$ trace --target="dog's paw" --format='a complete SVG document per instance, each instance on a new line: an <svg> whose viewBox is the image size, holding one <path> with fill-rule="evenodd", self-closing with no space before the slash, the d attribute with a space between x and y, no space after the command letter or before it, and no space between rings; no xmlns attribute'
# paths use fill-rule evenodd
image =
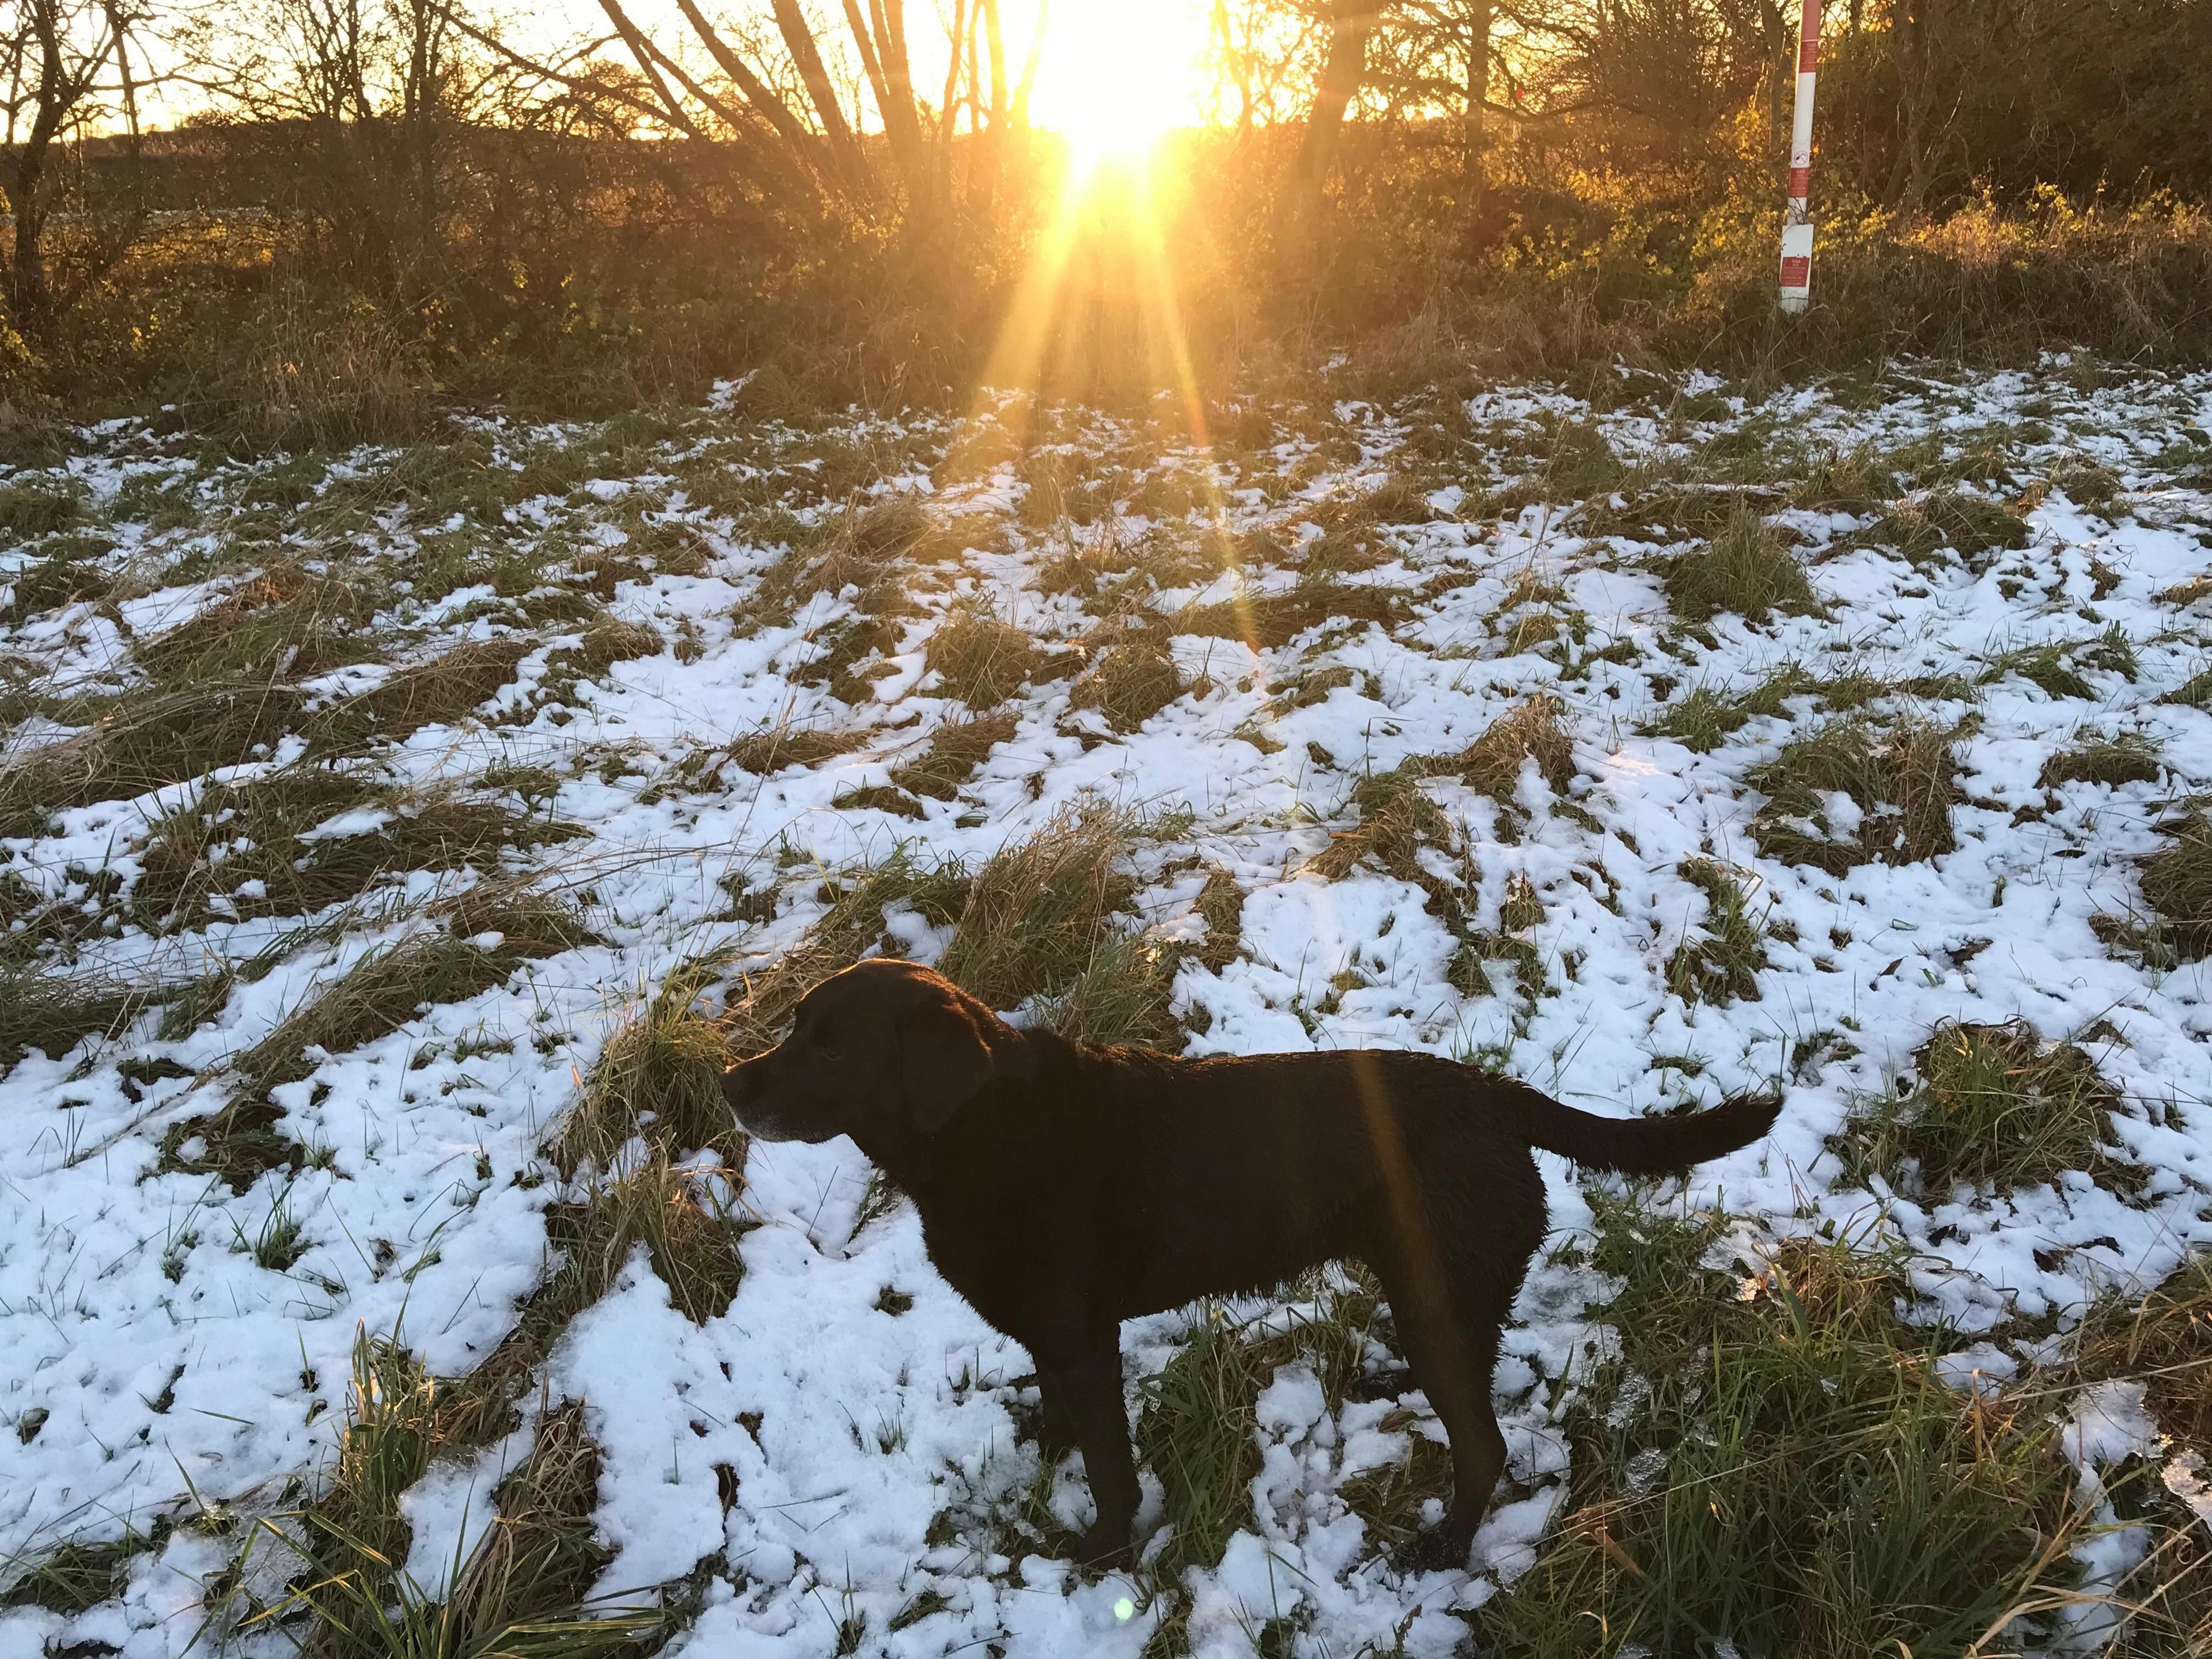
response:
<svg viewBox="0 0 2212 1659"><path fill-rule="evenodd" d="M1110 1571L1126 1569L1133 1564L1134 1551L1127 1528L1111 1529L1095 1525L1076 1536L1074 1557L1079 1565L1090 1570Z"/></svg>
<svg viewBox="0 0 2212 1659"><path fill-rule="evenodd" d="M1401 1572L1419 1572L1462 1571L1468 1569L1473 1541L1448 1524L1414 1535L1390 1555L1391 1565Z"/></svg>

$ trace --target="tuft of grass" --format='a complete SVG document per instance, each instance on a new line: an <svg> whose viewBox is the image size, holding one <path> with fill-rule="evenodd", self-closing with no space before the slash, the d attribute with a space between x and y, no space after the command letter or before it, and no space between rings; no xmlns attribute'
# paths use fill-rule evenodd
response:
<svg viewBox="0 0 2212 1659"><path fill-rule="evenodd" d="M294 561L272 565L242 582L191 619L140 643L134 654L139 665L158 678L173 684L308 678L374 654L357 631L375 612L375 590L353 572L314 574Z"/></svg>
<svg viewBox="0 0 2212 1659"><path fill-rule="evenodd" d="M1996 659L1980 678L1984 684L2000 680L2010 673L2027 680L2054 700L2071 698L2092 701L2096 696L2094 687L2069 664L2066 649L2057 644L2006 652Z"/></svg>
<svg viewBox="0 0 2212 1659"><path fill-rule="evenodd" d="M1208 969L1218 973L1238 957L1242 948L1242 923L1245 894L1234 876L1225 870L1217 868L1209 872L1195 902L1195 912L1206 925L1206 935L1193 954Z"/></svg>
<svg viewBox="0 0 2212 1659"><path fill-rule="evenodd" d="M130 799L264 752L290 728L300 708L300 694L282 685L208 685L124 699L85 730L13 756L0 774L0 835L35 835L53 812L103 801Z"/></svg>
<svg viewBox="0 0 2212 1659"><path fill-rule="evenodd" d="M925 648L926 666L941 676L944 692L978 711L994 708L1022 685L1039 665L1039 656L1026 632L972 605L962 605L950 612L932 634Z"/></svg>
<svg viewBox="0 0 2212 1659"><path fill-rule="evenodd" d="M5 579L13 596L3 612L10 625L19 626L29 617L76 603L104 598L114 585L98 562L111 549L103 539L71 538L52 545L40 562L9 572Z"/></svg>
<svg viewBox="0 0 2212 1659"><path fill-rule="evenodd" d="M155 999L146 989L109 979L66 974L46 963L0 967L0 1077L7 1074L33 1048L55 1060L65 1056L88 1036L120 1036L148 1010Z"/></svg>
<svg viewBox="0 0 2212 1659"><path fill-rule="evenodd" d="M2172 828L2173 838L2167 845L2142 860L2139 874L2145 902L2160 917L2157 930L2167 945L2184 961L2198 961L2212 954L2212 817L2197 808Z"/></svg>
<svg viewBox="0 0 2212 1659"><path fill-rule="evenodd" d="M437 1404L436 1437L445 1446L486 1445L513 1431L517 1407L559 1338L575 1317L605 1295L640 1245L670 1291L672 1304L700 1323L724 1313L741 1285L744 1268L738 1243L749 1224L728 1196L728 1184L720 1172L678 1166L658 1152L592 1182L581 1202L549 1206L545 1223L554 1265L526 1300L509 1334L475 1370L443 1390Z"/></svg>
<svg viewBox="0 0 2212 1659"><path fill-rule="evenodd" d="M1261 1468L1255 1399L1266 1379L1261 1352L1240 1336L1218 1309L1191 1332L1188 1341L1159 1372L1139 1382L1140 1407L1134 1436L1137 1454L1161 1480L1165 1515L1173 1532L1151 1565L1161 1582L1178 1582L1186 1567L1218 1565L1229 1538L1250 1516L1250 1482Z"/></svg>
<svg viewBox="0 0 2212 1659"><path fill-rule="evenodd" d="M1893 1183L1941 1196L1961 1185L2003 1190L2048 1183L2067 1170L2080 1170L2108 1182L2118 1167L2112 1117L2118 1097L2083 1051L2069 1042L2045 1046L2023 1021L2001 1025L1947 1022L1934 1030L1915 1060L1920 1084L1909 1092L1890 1095L1849 1124L1842 1147L1855 1175L1871 1170Z"/></svg>
<svg viewBox="0 0 2212 1659"><path fill-rule="evenodd" d="M1453 1491L1452 1465L1449 1444L1419 1431L1422 1414L1403 1406L1389 1412L1375 1426L1380 1432L1404 1434L1406 1449L1397 1457L1345 1479L1337 1486L1337 1495L1363 1522L1370 1547L1394 1556L1413 1544L1421 1531L1429 1504L1448 1504Z"/></svg>
<svg viewBox="0 0 2212 1659"><path fill-rule="evenodd" d="M1668 959L1665 970L1668 988L1687 1003L1723 1006L1738 999L1759 1000L1756 974L1769 965L1765 946L1767 908L1756 911L1742 881L1714 860L1698 858L1683 860L1676 872L1707 895L1708 912L1696 937L1686 939Z"/></svg>
<svg viewBox="0 0 2212 1659"><path fill-rule="evenodd" d="M1932 726L1906 722L1881 735L1859 719L1846 718L1832 721L1747 775L1747 782L1770 798L1752 818L1751 831L1763 853L1787 862L1810 865L1836 875L1869 860L1901 866L1949 852L1956 846L1949 813L1958 796L1953 737ZM1839 821L1838 795L1858 814L1856 826Z"/></svg>
<svg viewBox="0 0 2212 1659"><path fill-rule="evenodd" d="M2028 546L2032 536L2025 520L1996 502L1966 490L1947 487L1899 503L1873 526L1848 539L1854 544L1891 545L1911 564L1924 564L1948 550L1972 561L1995 550L2017 550Z"/></svg>
<svg viewBox="0 0 2212 1659"><path fill-rule="evenodd" d="M1002 848L975 874L957 930L939 965L945 974L994 1009L1012 1009L1033 995L1061 996L1098 962L1101 952L1121 933L1112 918L1132 902L1137 884L1126 866L1137 823L1127 812L1089 801L1063 810L1028 840Z"/></svg>
<svg viewBox="0 0 2212 1659"><path fill-rule="evenodd" d="M2093 1304L2072 1339L2059 1379L2066 1384L2130 1383L2142 1388L2144 1404L2176 1455L2212 1462L2212 1261L2201 1250L2186 1258L2166 1279L2145 1297L2109 1296ZM2201 1518L2146 1466L2120 1479L2136 1490L2121 1492L2153 1540L2146 1558L2115 1588L2112 1604L2125 1618L2108 1648L2154 1659L2191 1659L2212 1650L2212 1548Z"/></svg>
<svg viewBox="0 0 2212 1659"><path fill-rule="evenodd" d="M1069 696L1072 707L1099 708L1117 732L1133 732L1188 689L1177 669L1164 624L1117 629L1086 672L1076 680Z"/></svg>
<svg viewBox="0 0 2212 1659"><path fill-rule="evenodd" d="M868 733L778 726L747 733L716 749L700 751L686 757L678 769L686 778L699 781L726 764L764 777L790 767L810 768L865 744Z"/></svg>
<svg viewBox="0 0 2212 1659"><path fill-rule="evenodd" d="M1103 1045L1132 1044L1156 1048L1176 1047L1179 1030L1169 1010L1178 957L1173 950L1136 934L1110 933L1097 945L1089 961L1062 989L1038 995L1036 1009L1041 1023L1071 1042Z"/></svg>
<svg viewBox="0 0 2212 1659"><path fill-rule="evenodd" d="M465 641L428 660L398 670L372 689L318 710L309 716L304 730L319 749L346 748L376 737L399 743L427 726L456 725L512 680L516 665L536 646L533 638L506 634L487 640Z"/></svg>
<svg viewBox="0 0 2212 1659"><path fill-rule="evenodd" d="M66 1543L48 1553L20 1576L0 1599L0 1607L36 1607L65 1615L79 1614L120 1595L126 1587L131 1560L158 1547L170 1530L165 1519L155 1523L149 1536L128 1527L120 1539L94 1543Z"/></svg>
<svg viewBox="0 0 2212 1659"><path fill-rule="evenodd" d="M432 920L443 921L454 939L475 941L496 934L496 943L488 947L514 961L547 957L600 942L574 903L557 894L532 886L526 878L495 878L480 880L461 892L434 903L426 914Z"/></svg>
<svg viewBox="0 0 2212 1659"><path fill-rule="evenodd" d="M744 1168L748 1142L728 1109L720 1079L728 1060L719 1028L696 1009L697 986L694 975L678 971L641 1011L630 1012L602 1049L550 1150L564 1178L571 1178L583 1163L609 1170L629 1140L641 1134L655 1151L673 1157L702 1150L712 1151L732 1177Z"/></svg>
<svg viewBox="0 0 2212 1659"><path fill-rule="evenodd" d="M1751 714L1738 702L1711 684L1698 684L1664 710L1659 717L1639 728L1644 735L1672 737L1695 752L1708 753L1718 747L1727 737L1747 723Z"/></svg>
<svg viewBox="0 0 2212 1659"><path fill-rule="evenodd" d="M1371 863L1395 877L1423 884L1436 879L1420 861L1419 852L1425 845L1449 849L1455 840L1452 825L1441 807L1425 793L1421 784L1433 763L1415 762L1364 777L1353 787L1349 802L1360 811L1358 829L1332 833L1330 844L1310 860L1309 866L1331 881L1343 878L1364 864Z"/></svg>
<svg viewBox="0 0 2212 1659"><path fill-rule="evenodd" d="M2130 731L2107 736L2092 736L2049 757L2038 773L2038 787L2048 789L2075 781L2116 787L2130 782L2157 782L2162 772L2160 749L2155 740L2142 732Z"/></svg>
<svg viewBox="0 0 2212 1659"><path fill-rule="evenodd" d="M1728 520L1703 547L1670 557L1662 568L1668 599L1679 614L1698 622L1723 611L1733 611L1753 622L1762 622L1777 610L1795 614L1815 612L1819 604L1803 568L1778 534L1752 508L1739 504Z"/></svg>
<svg viewBox="0 0 2212 1659"><path fill-rule="evenodd" d="M1174 632L1242 641L1256 648L1280 648L1310 630L1331 625L1378 624L1389 629L1402 623L1409 613L1408 596L1395 589L1370 584L1343 582L1328 572L1305 576L1288 592L1243 596L1204 605L1186 605L1170 617Z"/></svg>
<svg viewBox="0 0 2212 1659"><path fill-rule="evenodd" d="M2207 669L2193 676L2180 686L2160 696L2160 702L2176 706L2212 709L2212 669Z"/></svg>
<svg viewBox="0 0 2212 1659"><path fill-rule="evenodd" d="M387 874L416 870L496 869L505 851L568 840L580 832L550 818L518 813L495 801L471 799L449 788L413 797L310 761L288 767L247 783L210 785L189 805L158 821L141 856L143 871L131 898L142 915L197 922L221 894L225 912L243 916L306 914L354 897ZM384 821L349 836L316 833L339 813L374 811ZM250 896L236 890L249 881L258 885Z"/></svg>
<svg viewBox="0 0 2212 1659"><path fill-rule="evenodd" d="M0 529L19 538L40 537L66 529L77 523L84 510L76 495L60 488L43 488L35 483L16 483L0 487Z"/></svg>
<svg viewBox="0 0 2212 1659"><path fill-rule="evenodd" d="M1485 1645L1551 1659L1616 1654L1632 1644L1662 1655L1703 1651L1725 1640L1750 1653L1964 1653L2022 1617L2013 1635L2033 1641L2053 1633L2048 1609L2074 1589L2074 1474L2047 1407L1952 1389L1933 1364L1959 1341L1948 1328L1908 1325L1899 1313L1911 1290L1899 1262L1837 1245L1790 1243L1748 1281L1702 1267L1700 1259L1724 1234L1725 1217L1666 1221L1597 1194L1596 1267L1622 1286L1606 1311L1620 1344L1567 1415L1573 1476L1534 1566L1479 1615Z"/></svg>
<svg viewBox="0 0 2212 1659"><path fill-rule="evenodd" d="M607 616L595 620L584 630L575 653L580 666L586 674L602 674L618 661L657 656L666 647L660 633L648 623Z"/></svg>
<svg viewBox="0 0 2212 1659"><path fill-rule="evenodd" d="M902 848L878 866L834 876L823 883L820 895L830 906L800 942L763 968L744 975L738 993L732 997L721 1024L731 1052L739 1057L763 1051L778 1039L805 993L883 943L886 911L895 907L914 909L937 926L957 921L968 901L969 878L957 863L921 864Z"/></svg>
<svg viewBox="0 0 2212 1659"><path fill-rule="evenodd" d="M531 1655L592 1659L637 1652L666 1631L667 1615L653 1606L591 1612L584 1597L610 1555L592 1536L599 1457L575 1403L546 1413L529 1459L498 1488L499 1516L465 1561L457 1560L450 1599L432 1602L401 1569L410 1534L398 1501L441 1448L438 1415L447 1391L397 1341L376 1342L357 1338L348 1424L331 1489L320 1501L285 1518L262 1521L253 1536L303 1564L285 1597L241 1622L241 1632L272 1625L323 1659L469 1659L470 1656Z"/></svg>
<svg viewBox="0 0 2212 1659"><path fill-rule="evenodd" d="M1454 758L1431 765L1438 772L1456 770L1462 782L1505 805L1513 805L1523 763L1530 760L1554 793L1564 799L1575 772L1571 740L1564 722L1565 705L1547 694L1539 694L1494 720L1477 739Z"/></svg>
<svg viewBox="0 0 2212 1659"><path fill-rule="evenodd" d="M947 720L936 730L923 754L895 768L890 775L893 784L913 793L942 800L953 799L963 785L996 746L1012 739L1018 727L1018 715L1012 709Z"/></svg>
<svg viewBox="0 0 2212 1659"><path fill-rule="evenodd" d="M466 939L440 933L421 933L361 958L340 978L322 988L283 1020L272 1032L237 1058L237 1070L253 1087L263 1090L309 1076L319 1062L307 1052L345 1053L399 1030L429 1006L465 1000L506 981L517 959L503 948L487 951Z"/></svg>

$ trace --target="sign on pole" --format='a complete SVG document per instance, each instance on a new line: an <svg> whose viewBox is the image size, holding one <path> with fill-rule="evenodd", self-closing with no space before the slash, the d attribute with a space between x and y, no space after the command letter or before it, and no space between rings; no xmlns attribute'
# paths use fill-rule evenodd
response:
<svg viewBox="0 0 2212 1659"><path fill-rule="evenodd" d="M1779 271L1779 303L1784 313L1802 313L1808 305L1814 230L1808 210L1815 76L1821 15L1820 0L1802 0L1801 28L1786 210L1782 237Z"/></svg>

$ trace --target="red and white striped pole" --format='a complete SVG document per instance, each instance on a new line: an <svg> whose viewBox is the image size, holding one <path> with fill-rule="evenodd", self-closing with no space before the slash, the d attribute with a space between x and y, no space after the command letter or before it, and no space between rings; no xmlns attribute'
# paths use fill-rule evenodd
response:
<svg viewBox="0 0 2212 1659"><path fill-rule="evenodd" d="M1814 228L1808 211L1815 76L1821 16L1820 0L1802 0L1800 40L1785 219L1782 234L1779 273L1779 304L1784 313L1801 313L1808 307Z"/></svg>

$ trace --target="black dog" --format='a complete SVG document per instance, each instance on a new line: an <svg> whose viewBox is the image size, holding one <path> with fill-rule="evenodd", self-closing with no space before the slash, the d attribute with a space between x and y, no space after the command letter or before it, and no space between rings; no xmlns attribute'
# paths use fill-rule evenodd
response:
<svg viewBox="0 0 2212 1659"><path fill-rule="evenodd" d="M1505 1459L1489 1392L1498 1332L1547 1224L1542 1186L1528 1148L1543 1147L1590 1167L1637 1173L1672 1172L1748 1145L1771 1126L1778 1103L1741 1098L1686 1117L1607 1120L1565 1107L1524 1085L1421 1053L1348 1051L1188 1060L1015 1030L941 975L914 963L875 959L839 973L805 997L786 1041L725 1073L727 1098L746 1130L765 1141L847 1135L916 1202L933 1263L989 1322L1024 1346L1036 1363L1048 1430L1081 1447L1098 1516L1085 1546L1095 1559L1126 1553L1139 1495L1124 1405L1118 1323L1212 1294L1262 1291L1330 1259L1358 1257L1382 1279L1413 1374L1449 1433L1456 1487L1446 1528L1425 1553L1463 1562Z"/></svg>

